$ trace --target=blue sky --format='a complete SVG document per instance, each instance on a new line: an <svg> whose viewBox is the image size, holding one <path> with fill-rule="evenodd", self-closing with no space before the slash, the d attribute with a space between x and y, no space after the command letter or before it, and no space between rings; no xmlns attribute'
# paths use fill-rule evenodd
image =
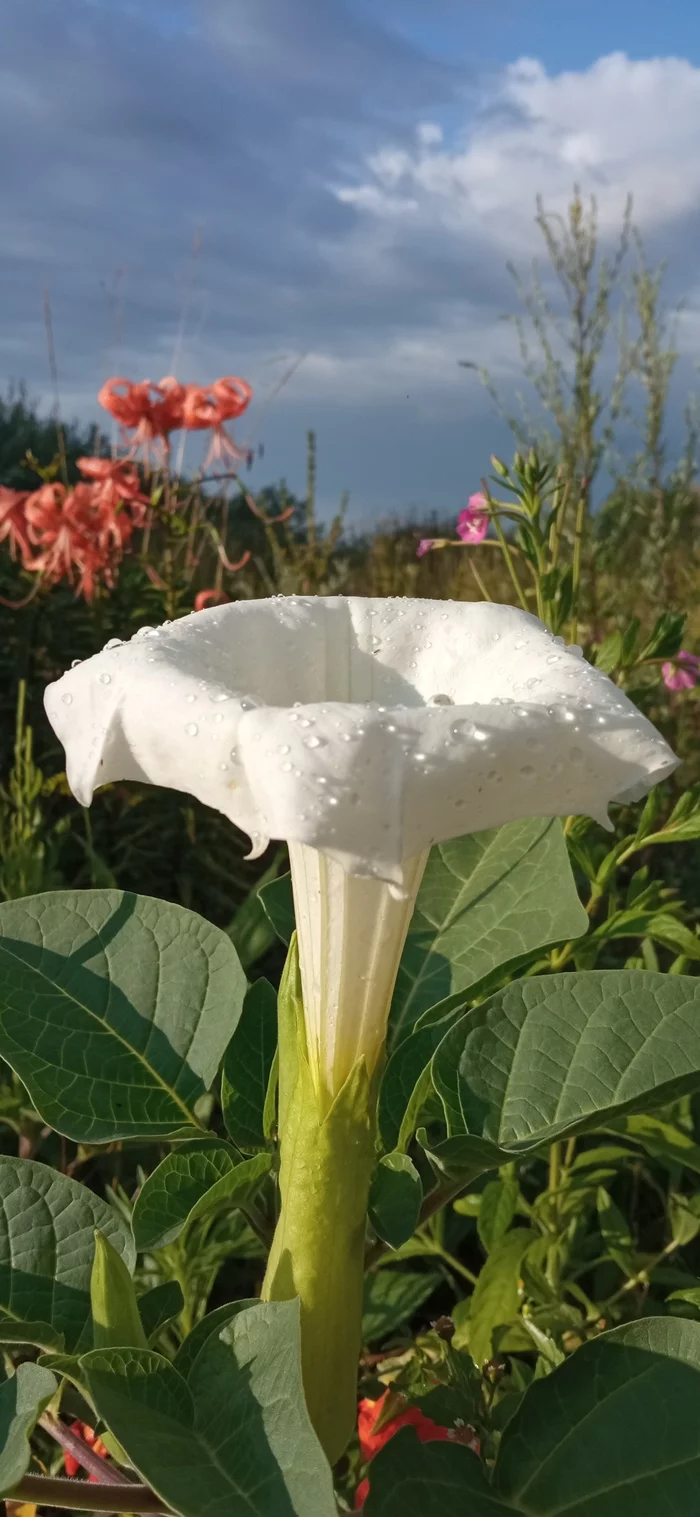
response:
<svg viewBox="0 0 700 1517"><path fill-rule="evenodd" d="M50 289L64 410L96 418L95 392L109 372L156 379L176 366L179 377L203 382L222 373L243 373L255 386L256 402L238 435L266 446L253 483L282 476L302 486L306 429L318 433L320 494L326 510L348 488L356 523L392 513L456 512L487 467L490 451L508 449L507 433L473 375L457 366L462 356L488 366L508 399L518 386L517 352L503 315L517 308L505 264L511 259L524 274L541 247L532 219L537 192L551 210L563 210L575 179L599 197L602 244L612 246L628 189L652 260L669 259L668 300L683 299L677 400L691 383L700 336L700 286L696 258L700 189L700 11L686 0L585 0L319 0L13 0L0 19L0 116L5 144L0 242L0 379L23 379L49 404L41 287ZM680 425L672 418L668 442L680 446Z"/></svg>

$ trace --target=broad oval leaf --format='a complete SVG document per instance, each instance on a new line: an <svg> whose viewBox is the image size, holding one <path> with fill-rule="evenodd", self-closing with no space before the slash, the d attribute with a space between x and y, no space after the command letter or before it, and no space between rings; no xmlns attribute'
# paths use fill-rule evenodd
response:
<svg viewBox="0 0 700 1517"><path fill-rule="evenodd" d="M95 1232L98 1228L118 1252L131 1272L135 1266L134 1242L116 1212L84 1186L39 1163L0 1156L0 1342L29 1342L51 1351L73 1352L92 1346L90 1288L95 1246Z"/></svg>
<svg viewBox="0 0 700 1517"><path fill-rule="evenodd" d="M259 1154L246 1161L237 1162L235 1154L225 1144L213 1143L186 1145L167 1156L142 1186L134 1207L132 1222L137 1249L142 1252L164 1247L178 1236L185 1226L226 1202L229 1207L244 1205L252 1199L270 1169L271 1155Z"/></svg>
<svg viewBox="0 0 700 1517"><path fill-rule="evenodd" d="M265 1106L277 1043L277 992L267 980L259 979L247 991L239 1023L225 1053L222 1073L221 1092L222 1109L227 1130L233 1141L242 1152L253 1152L266 1146L265 1125Z"/></svg>
<svg viewBox="0 0 700 1517"><path fill-rule="evenodd" d="M14 1374L0 1386L0 1498L8 1496L27 1472L31 1459L30 1437L38 1420L57 1391L57 1381L49 1370L33 1363L21 1363Z"/></svg>
<svg viewBox="0 0 700 1517"><path fill-rule="evenodd" d="M246 982L233 945L225 933L181 906L116 890L57 891L0 905L0 1054L21 1078L42 1118L57 1131L79 1142L96 1143L131 1137L158 1138L188 1127L198 1130L194 1107L211 1085L240 1014Z"/></svg>
<svg viewBox="0 0 700 1517"><path fill-rule="evenodd" d="M700 1324L680 1319L652 1318L613 1330L577 1349L563 1364L530 1386L504 1430L491 1483L481 1463L469 1450L450 1443L420 1443L411 1429L400 1430L372 1461L367 1517L519 1517L661 1517L696 1517L700 1484Z"/></svg>
<svg viewBox="0 0 700 1517"><path fill-rule="evenodd" d="M423 1198L423 1191L420 1176L410 1158L403 1153L393 1152L379 1160L372 1182L369 1200L369 1221L377 1236L395 1250L411 1238L417 1227Z"/></svg>
<svg viewBox="0 0 700 1517"><path fill-rule="evenodd" d="M366 1344L384 1340L409 1321L413 1316L427 1301L441 1281L441 1277L436 1271L412 1272L384 1267L367 1276L365 1281L363 1307L363 1339Z"/></svg>
<svg viewBox="0 0 700 1517"><path fill-rule="evenodd" d="M696 1517L700 1484L700 1324L681 1319L651 1318L615 1329L575 1351L557 1370L530 1386L504 1433L496 1464L494 1489L510 1510L551 1517L563 1512L569 1517L655 1517L664 1511L676 1517Z"/></svg>
<svg viewBox="0 0 700 1517"><path fill-rule="evenodd" d="M700 979L634 970L608 970L525 979L508 986L459 1021L447 1034L432 1059L433 1079L444 1107L450 1137L432 1149L432 1158L447 1174L496 1167L507 1158L544 1146L560 1136L602 1125L626 1112L658 1106L700 1085Z"/></svg>
<svg viewBox="0 0 700 1517"><path fill-rule="evenodd" d="M512 1321L517 1314L520 1302L519 1283L521 1263L528 1248L535 1242L537 1235L527 1228L516 1228L505 1234L494 1246L479 1274L471 1299L467 1330L469 1351L478 1369L493 1356L493 1336L495 1329Z"/></svg>
<svg viewBox="0 0 700 1517"><path fill-rule="evenodd" d="M180 1517L291 1517L334 1517L336 1510L329 1467L308 1418L302 1390L298 1301L250 1304L206 1340L190 1364L186 1378L169 1361L149 1350L93 1351L81 1360L98 1410L142 1476Z"/></svg>
<svg viewBox="0 0 700 1517"><path fill-rule="evenodd" d="M467 1448L456 1443L442 1442L421 1443L412 1429L402 1427L374 1457L371 1464L370 1492L364 1507L364 1517L510 1517L514 1509L502 1503L492 1491L480 1460Z"/></svg>
<svg viewBox="0 0 700 1517"><path fill-rule="evenodd" d="M399 968L391 1011L390 1034L393 1044L402 1040L428 1009L444 1002L455 1005L467 990L502 965L529 952L561 940L576 939L587 931L588 919L577 895L561 824L557 819L526 819L492 830L444 842L431 850Z"/></svg>

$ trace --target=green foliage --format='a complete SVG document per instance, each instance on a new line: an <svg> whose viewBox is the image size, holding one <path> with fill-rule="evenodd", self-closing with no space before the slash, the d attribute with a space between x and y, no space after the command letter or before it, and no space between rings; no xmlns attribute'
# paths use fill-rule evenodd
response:
<svg viewBox="0 0 700 1517"><path fill-rule="evenodd" d="M195 1108L210 1087L240 1013L245 983L235 951L225 934L181 907L112 890L50 893L0 907L0 1053L25 1083L39 1113L58 1131L81 1142L106 1141L124 1137L160 1137L187 1127L199 1129Z"/></svg>
<svg viewBox="0 0 700 1517"><path fill-rule="evenodd" d="M239 1023L224 1056L221 1090L222 1114L231 1139L242 1152L253 1152L266 1145L265 1122L265 1105L277 1044L277 995L273 986L264 979L259 979L247 991Z"/></svg>
<svg viewBox="0 0 700 1517"><path fill-rule="evenodd" d="M175 1240L184 1228L222 1208L244 1207L252 1201L270 1170L271 1157L263 1152L242 1163L237 1162L234 1152L224 1144L185 1145L166 1157L141 1188L133 1212L134 1237L139 1250L148 1251L164 1247Z"/></svg>
<svg viewBox="0 0 700 1517"><path fill-rule="evenodd" d="M4 1157L0 1159L0 1340L9 1343L32 1343L49 1350L73 1352L91 1346L93 1333L90 1297L96 1229L112 1244L131 1272L135 1261L134 1241L114 1211L90 1190L41 1163Z"/></svg>
<svg viewBox="0 0 700 1517"><path fill-rule="evenodd" d="M30 1437L40 1416L56 1393L57 1381L50 1371L32 1363L21 1363L15 1372L0 1388L0 1496L10 1495L27 1470L31 1460Z"/></svg>
<svg viewBox="0 0 700 1517"><path fill-rule="evenodd" d="M249 1303L228 1324L206 1338L184 1372L150 1350L97 1350L83 1357L82 1364L95 1403L139 1472L180 1517L199 1517L203 1507L222 1517L333 1517L335 1510L330 1472L306 1413L301 1383L297 1303Z"/></svg>

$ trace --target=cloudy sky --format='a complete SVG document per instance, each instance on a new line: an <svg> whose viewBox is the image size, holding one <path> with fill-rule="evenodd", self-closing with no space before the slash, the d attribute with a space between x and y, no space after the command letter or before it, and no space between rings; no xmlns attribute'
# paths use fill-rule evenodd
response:
<svg viewBox="0 0 700 1517"><path fill-rule="evenodd" d="M684 0L428 0L56 0L5 0L0 21L0 108L2 139L0 380L23 379L50 404L41 288L50 290L64 411L95 417L94 393L108 373L157 379L167 371L202 382L223 373L242 373L256 386L256 403L240 437L266 443L255 483L284 475L297 487L302 483L306 428L318 431L320 493L326 507L347 487L357 523L390 512L456 511L506 437L474 375L456 365L462 357L489 366L507 392L515 389L518 369L512 330L501 318L517 304L504 266L510 258L525 272L541 244L533 219L536 194L561 211L576 180L599 196L602 237L614 239L628 190L651 257L669 259L669 298L686 300L679 328L684 384L690 383L700 327L700 8Z"/></svg>

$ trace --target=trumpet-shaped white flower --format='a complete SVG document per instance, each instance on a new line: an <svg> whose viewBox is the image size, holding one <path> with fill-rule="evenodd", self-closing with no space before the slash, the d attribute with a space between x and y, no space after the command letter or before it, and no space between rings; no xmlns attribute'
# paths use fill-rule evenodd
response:
<svg viewBox="0 0 700 1517"><path fill-rule="evenodd" d="M85 806L98 785L130 778L189 792L224 814L250 835L256 853L273 837L290 843L310 1063L318 1085L333 1094L363 1054L371 1071L380 1056L396 969L430 844L530 815L551 816L585 813L606 822L609 801L639 797L674 768L676 761L665 741L610 680L528 614L509 606L405 599L279 597L227 605L139 632L129 643L113 643L48 687L46 711L66 750L69 785Z"/></svg>

